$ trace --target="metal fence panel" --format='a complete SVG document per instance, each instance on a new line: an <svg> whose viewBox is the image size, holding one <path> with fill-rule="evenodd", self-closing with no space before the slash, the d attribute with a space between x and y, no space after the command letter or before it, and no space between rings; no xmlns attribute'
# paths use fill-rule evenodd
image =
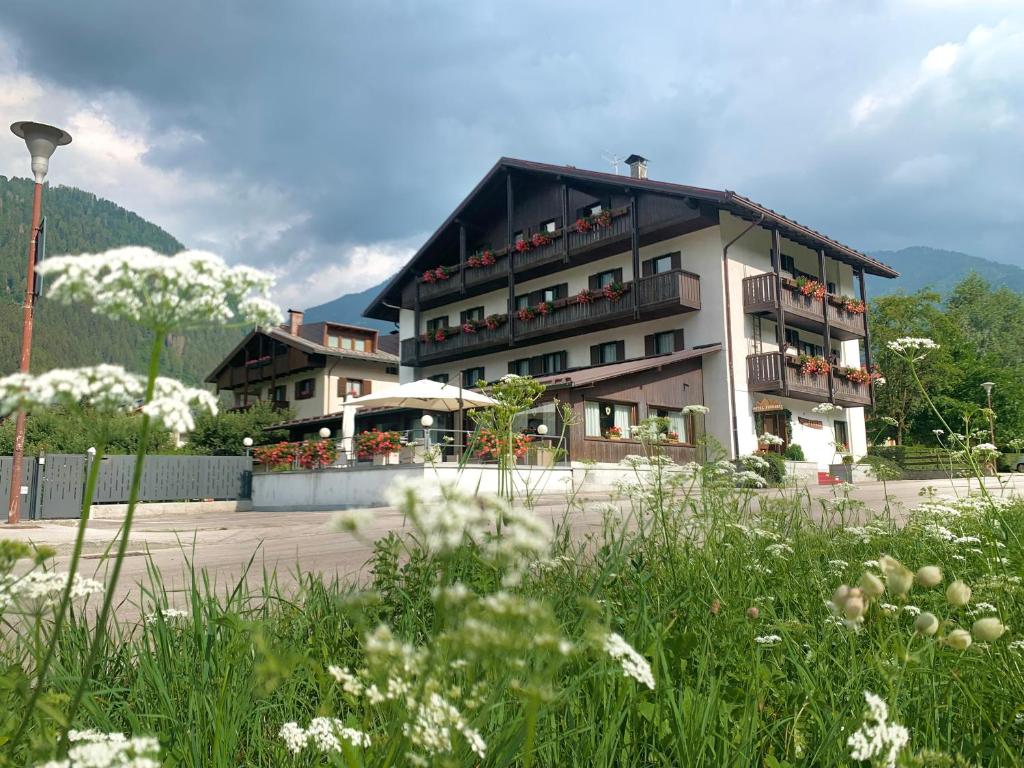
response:
<svg viewBox="0 0 1024 768"><path fill-rule="evenodd" d="M154 456L146 457L139 490L139 500L146 502L202 500L238 500L251 498L251 457L189 456ZM88 458L84 455L50 454L41 466L35 457L25 457L22 484L30 487L30 494L23 499L22 517L63 518L79 516L84 493ZM129 499L135 456L109 456L103 458L97 481L94 504L125 503ZM6 500L10 491L11 457L0 457L0 499Z"/></svg>

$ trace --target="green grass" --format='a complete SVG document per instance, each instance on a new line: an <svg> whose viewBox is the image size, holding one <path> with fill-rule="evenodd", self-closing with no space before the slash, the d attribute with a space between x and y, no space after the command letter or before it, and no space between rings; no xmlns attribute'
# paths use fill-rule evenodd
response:
<svg viewBox="0 0 1024 768"><path fill-rule="evenodd" d="M506 587L510 561L492 558L484 541L437 555L395 535L376 544L369 584L358 587L305 575L298 593L283 593L271 572L263 574L263 589L251 590L241 580L227 595L193 571L186 619L148 621L117 628L76 726L159 737L166 766L408 765L415 750L400 728L410 715L402 700L371 706L345 695L326 669L333 664L382 674L381 659L367 653L365 636L381 624L421 650L411 697L442 690L487 742L487 757L479 761L457 734L451 752L429 758L428 765L520 765L598 768L656 766L815 766L851 764L846 738L862 724L865 689L888 701L891 719L908 727L911 740L899 764L953 765L1018 765L1024 741L1024 651L1009 647L1023 630L1024 504L999 501L944 506L928 502L901 530L884 520L855 529L813 523L809 498L794 491L755 514L751 493L708 483L704 490L657 473L632 492L632 513L607 516L603 530L581 540L560 526L548 562L527 568L518 584ZM826 604L838 584L853 584L884 553L913 569L935 563L944 569L944 585L929 591L915 586L905 601L946 621L940 635L955 625L968 628L976 617L946 605L943 587L956 577L973 585L972 605L991 602L1010 631L997 641L960 652L912 633L913 617L888 593L871 605L859 632L836 624ZM29 740L2 764L32 765L52 755L61 712L84 669L88 636L79 611L63 636ZM373 735L371 749L328 758L310 749L294 758L277 735L284 722L306 723L318 714L336 717ZM16 727L35 650L12 622L1 647L0 734ZM597 646L606 631L617 632L650 661L657 686L652 691L628 676ZM479 596L510 592L516 608L502 611L478 599L438 601L434 588L457 583ZM160 573L153 571L146 589L149 603L166 604ZM850 519L856 505L840 495L830 504L832 519ZM571 639L574 650L566 656L551 648L547 635ZM977 537L980 541L950 542L936 524L957 537ZM758 644L755 637L779 635L777 644Z"/></svg>

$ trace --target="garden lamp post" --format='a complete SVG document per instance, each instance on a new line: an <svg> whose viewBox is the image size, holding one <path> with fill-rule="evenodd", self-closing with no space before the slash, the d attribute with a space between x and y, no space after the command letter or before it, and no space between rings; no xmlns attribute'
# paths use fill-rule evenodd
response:
<svg viewBox="0 0 1024 768"><path fill-rule="evenodd" d="M328 439L331 435L331 430L326 427L322 427L319 431L319 436L323 439Z"/></svg>
<svg viewBox="0 0 1024 768"><path fill-rule="evenodd" d="M250 454L250 452L254 442L252 437L243 437L242 443L245 449L245 454L247 458Z"/></svg>
<svg viewBox="0 0 1024 768"><path fill-rule="evenodd" d="M423 414L420 420L421 425L424 430L424 445L428 450L430 446L430 427L432 427L434 420L430 414Z"/></svg>
<svg viewBox="0 0 1024 768"><path fill-rule="evenodd" d="M986 393L989 423L990 427L990 441L993 446L995 445L994 430L994 416L992 408L992 400L991 396L992 390L995 386L994 382L987 381L980 384Z"/></svg>
<svg viewBox="0 0 1024 768"><path fill-rule="evenodd" d="M34 189L27 266L25 296L23 308L22 341L19 372L28 373L30 368L34 305L36 293L35 268L37 257L37 242L40 230L42 191L42 186L48 171L49 159L58 147L71 143L71 136L65 131L48 125L27 121L18 121L10 126L12 132L25 141L31 156L31 166L34 177ZM16 418L12 463L11 485L9 497L7 523L14 524L19 523L21 498L28 493L28 487L22 485L22 470L25 438L26 416L24 410L18 410Z"/></svg>

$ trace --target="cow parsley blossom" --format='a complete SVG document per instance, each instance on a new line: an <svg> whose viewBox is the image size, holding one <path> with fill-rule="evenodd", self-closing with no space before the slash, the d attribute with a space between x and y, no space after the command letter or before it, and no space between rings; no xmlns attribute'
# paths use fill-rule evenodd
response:
<svg viewBox="0 0 1024 768"><path fill-rule="evenodd" d="M298 754L309 745L323 753L342 752L342 741L357 747L368 747L372 744L369 735L359 730L347 727L338 719L318 716L310 721L308 728L304 729L295 722L285 723L279 731L279 737L284 741L287 748L294 754Z"/></svg>
<svg viewBox="0 0 1024 768"><path fill-rule="evenodd" d="M145 247L132 246L114 249L103 253L53 257L40 264L37 272L51 279L48 296L62 303L80 302L91 306L94 313L118 320L134 322L161 333L206 326L250 323L269 325L281 322L281 311L265 298L274 281L270 275L248 267L230 267L216 255L201 251L185 251L173 256L165 256Z"/></svg>
<svg viewBox="0 0 1024 768"><path fill-rule="evenodd" d="M150 737L127 737L121 733L103 733L91 730L81 731L71 730L68 735L71 746L65 759L49 761L38 765L37 768L160 768L158 739Z"/></svg>
<svg viewBox="0 0 1024 768"><path fill-rule="evenodd" d="M858 730L848 738L847 743L851 750L851 759L861 761L873 760L878 757L887 768L894 768L899 752L909 743L909 731L902 725L888 722L889 713L887 705L881 698L866 690L864 694L868 707L864 721Z"/></svg>
<svg viewBox="0 0 1024 768"><path fill-rule="evenodd" d="M52 605L58 602L67 584L68 572L61 573L46 571L33 571L20 577L9 574L0 577L0 612L15 603L28 604L37 607ZM70 595L71 600L80 600L95 594L103 593L105 587L100 582L75 574Z"/></svg>
<svg viewBox="0 0 1024 768"><path fill-rule="evenodd" d="M119 366L99 365L72 369L55 369L39 375L16 373L0 379L0 416L18 410L31 411L54 406L71 407L86 405L103 412L111 412L131 407L146 396L146 379L130 372ZM174 379L159 377L155 380L153 397L141 410L166 428L180 433L190 432L194 427L193 411L203 411L216 414L218 407L217 397L207 390L187 387Z"/></svg>
<svg viewBox="0 0 1024 768"><path fill-rule="evenodd" d="M927 338L902 337L887 343L888 348L900 355L918 360L922 359L928 351L940 348L940 346L932 340Z"/></svg>
<svg viewBox="0 0 1024 768"><path fill-rule="evenodd" d="M621 665L624 676L630 677L652 690L655 688L655 682L650 665L647 660L634 649L618 633L609 633L604 641L603 649L610 657Z"/></svg>

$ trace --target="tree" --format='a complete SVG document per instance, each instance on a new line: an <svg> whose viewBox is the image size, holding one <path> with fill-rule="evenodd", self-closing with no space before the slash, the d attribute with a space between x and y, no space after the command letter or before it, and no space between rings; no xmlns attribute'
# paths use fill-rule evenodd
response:
<svg viewBox="0 0 1024 768"><path fill-rule="evenodd" d="M220 412L216 416L202 415L196 419L196 428L190 436L187 449L190 453L206 455L238 455L244 450L242 442L245 437L251 437L255 444L275 442L287 439L287 432L283 430L265 431L266 427L294 418L291 411L274 408L269 402L260 401L245 410Z"/></svg>

